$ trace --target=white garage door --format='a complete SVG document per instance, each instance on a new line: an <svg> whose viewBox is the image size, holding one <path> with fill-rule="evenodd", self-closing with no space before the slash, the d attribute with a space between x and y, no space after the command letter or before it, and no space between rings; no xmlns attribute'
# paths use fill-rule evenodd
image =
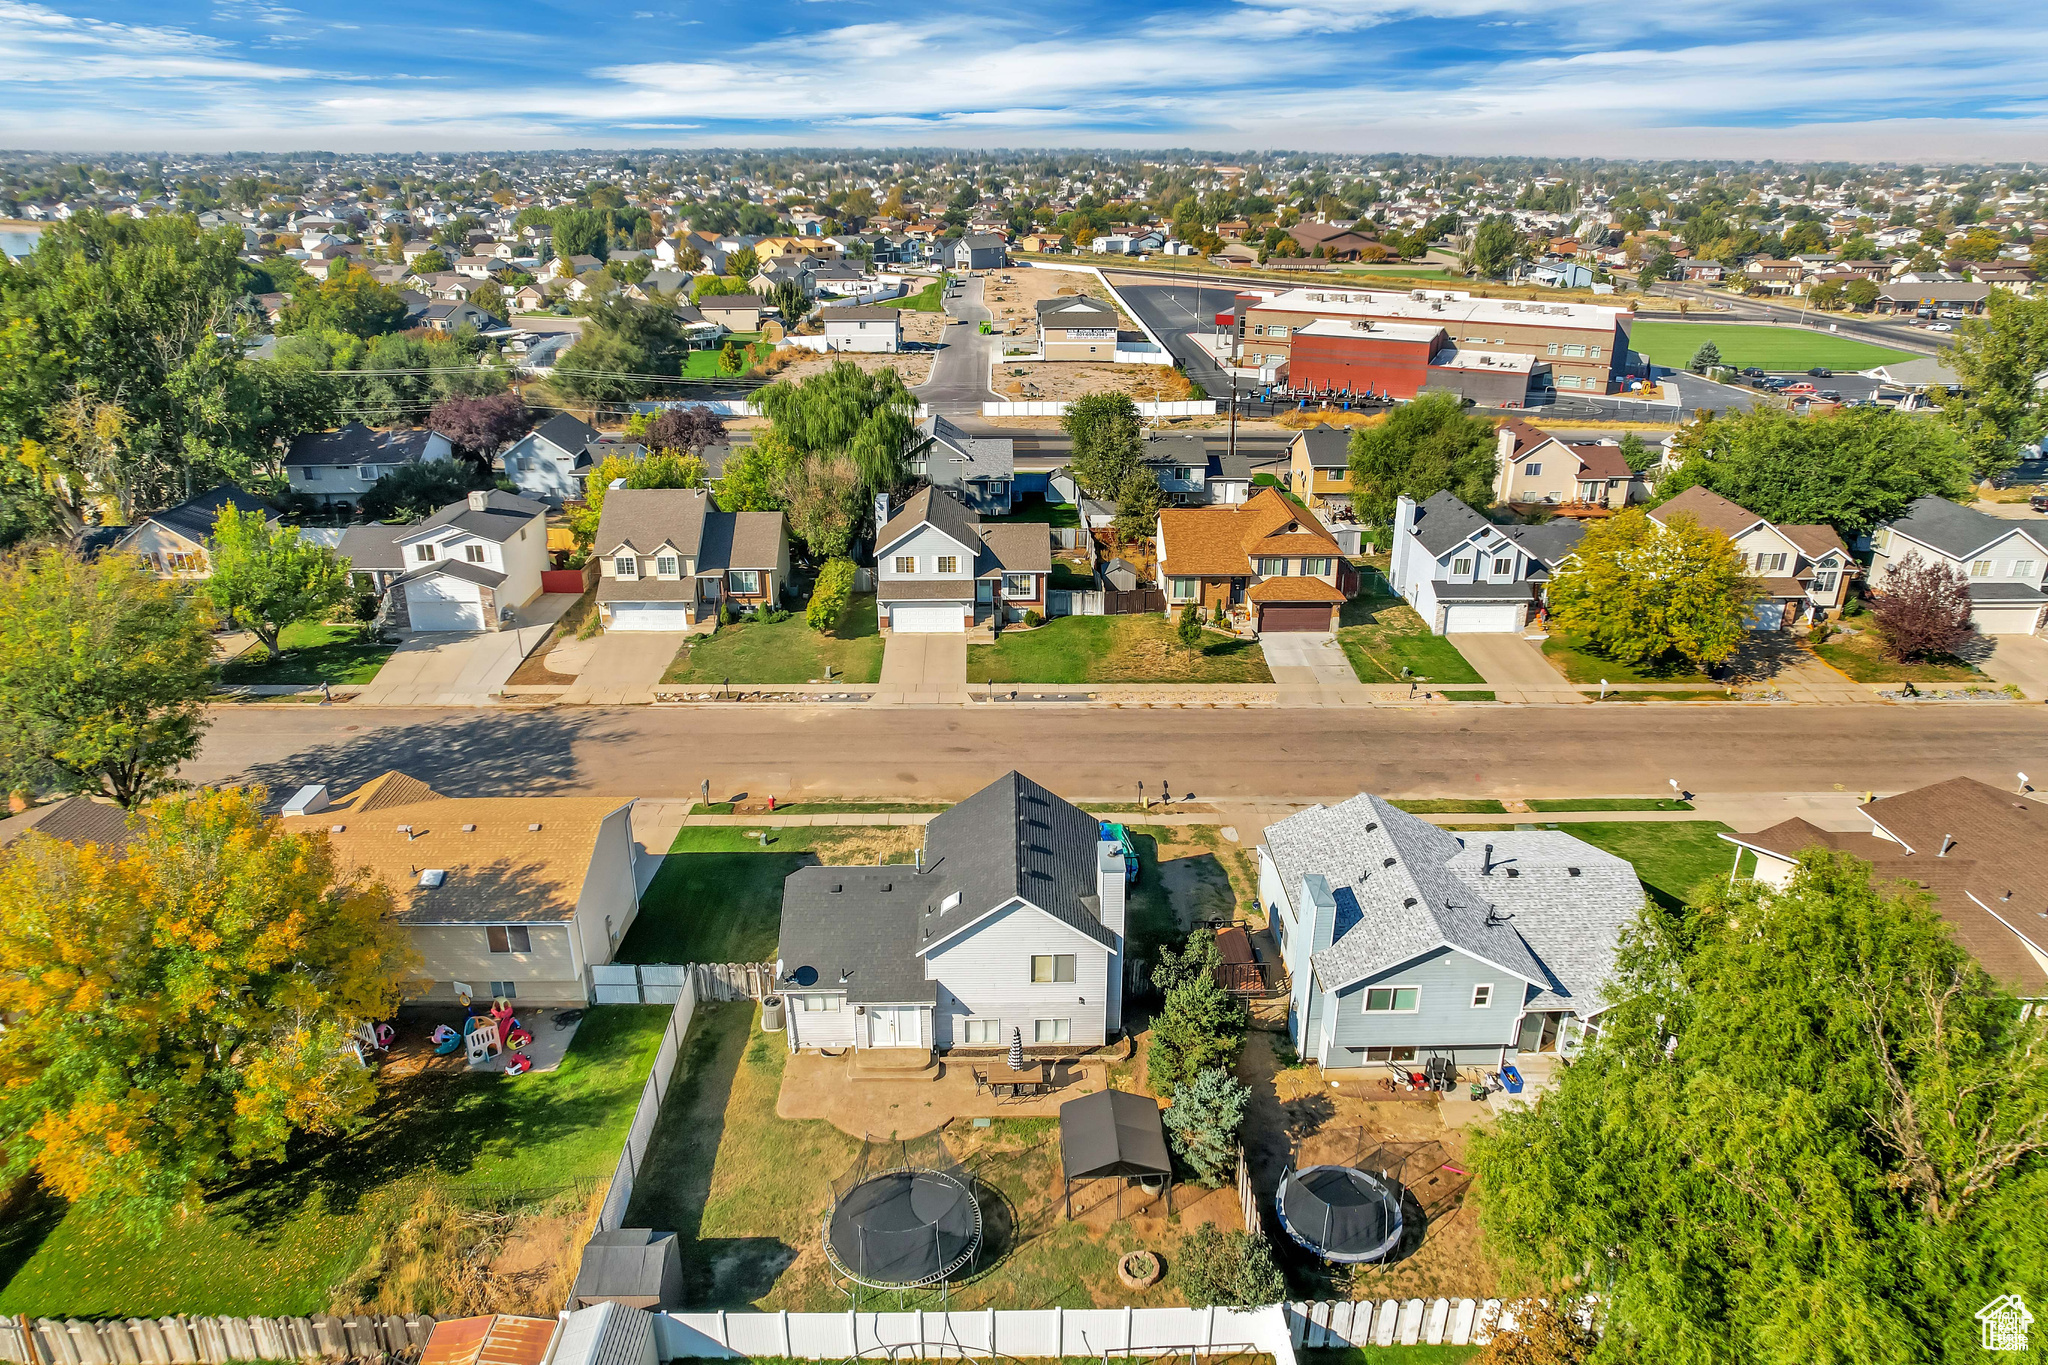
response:
<svg viewBox="0 0 2048 1365"><path fill-rule="evenodd" d="M641 603L614 603L611 608L610 629L623 631L686 631L689 627L685 605L681 603L659 602Z"/></svg>
<svg viewBox="0 0 2048 1365"><path fill-rule="evenodd" d="M900 633L964 633L964 609L958 604L912 606L898 605L891 608L892 629Z"/></svg>
<svg viewBox="0 0 2048 1365"><path fill-rule="evenodd" d="M411 630L430 632L455 631L479 631L485 628L480 601L466 601L441 595L438 582L427 580L405 587Z"/></svg>
<svg viewBox="0 0 2048 1365"><path fill-rule="evenodd" d="M1503 633L1520 629L1522 607L1516 603L1462 603L1449 605L1446 612L1444 633Z"/></svg>

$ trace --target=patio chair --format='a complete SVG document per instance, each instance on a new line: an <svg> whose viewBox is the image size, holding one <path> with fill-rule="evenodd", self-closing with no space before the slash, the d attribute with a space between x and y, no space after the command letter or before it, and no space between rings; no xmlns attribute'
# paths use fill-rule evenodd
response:
<svg viewBox="0 0 2048 1365"><path fill-rule="evenodd" d="M975 1093L979 1095L988 1092L991 1088L985 1072L978 1068L969 1068L975 1084Z"/></svg>

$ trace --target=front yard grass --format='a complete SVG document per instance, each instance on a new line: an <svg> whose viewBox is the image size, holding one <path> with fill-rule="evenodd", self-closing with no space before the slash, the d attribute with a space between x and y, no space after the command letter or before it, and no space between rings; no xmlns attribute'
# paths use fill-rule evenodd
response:
<svg viewBox="0 0 2048 1365"><path fill-rule="evenodd" d="M1716 680L1695 670L1681 659L1666 664L1638 666L1625 664L1595 652L1586 639L1553 634L1546 639L1542 647L1544 656L1572 683L1597 685L1604 680L1610 683L1656 683L1716 685Z"/></svg>
<svg viewBox="0 0 2048 1365"><path fill-rule="evenodd" d="M18 1265L0 1295L0 1311L40 1316L95 1318L178 1314L295 1315L328 1312L331 1289L357 1269L379 1234L394 1229L436 1183L456 1202L501 1198L510 1190L545 1192L610 1176L661 1039L667 1008L601 1005L588 1011L559 1069L516 1078L497 1073L428 1072L385 1086L364 1129L349 1137L294 1139L285 1162L254 1168L209 1196L201 1213L169 1222L158 1241L136 1236L111 1220L73 1211L52 1226L32 1250L17 1245Z"/></svg>
<svg viewBox="0 0 2048 1365"><path fill-rule="evenodd" d="M280 635L281 654L273 658L260 642L220 668L220 679L226 685L336 685L369 683L396 646L372 641L366 624L301 621L286 627Z"/></svg>
<svg viewBox="0 0 2048 1365"><path fill-rule="evenodd" d="M883 650L873 595L855 596L837 630L829 634L811 629L800 610L781 622L741 621L706 636L692 636L662 679L665 684L718 685L729 679L736 684L798 684L823 680L829 664L832 682L873 683L879 678Z"/></svg>
<svg viewBox="0 0 2048 1365"><path fill-rule="evenodd" d="M928 284L918 293L894 299L876 301L875 306L936 313L943 311L943 295L946 276L942 276Z"/></svg>
<svg viewBox="0 0 2048 1365"><path fill-rule="evenodd" d="M1453 799L1432 799L1398 800L1389 803L1410 814L1506 814L1506 808L1499 799Z"/></svg>
<svg viewBox="0 0 2048 1365"><path fill-rule="evenodd" d="M1413 680L1438 684L1479 684L1485 681L1447 638L1431 634L1420 617L1398 597L1361 596L1346 602L1341 610L1338 640L1360 682L1371 684L1396 684ZM1414 677L1403 678L1401 671L1405 665Z"/></svg>
<svg viewBox="0 0 2048 1365"><path fill-rule="evenodd" d="M1717 836L1730 828L1717 821L1639 822L1616 821L1561 824L1560 830L1631 862L1649 894L1668 909L1683 906L1692 890L1708 879L1726 879L1735 860L1736 848ZM1753 868L1753 857L1745 855L1745 862Z"/></svg>
<svg viewBox="0 0 2048 1365"><path fill-rule="evenodd" d="M1982 681L1985 675L1964 660L1945 657L1907 663L1894 662L1883 655L1880 638L1874 629L1864 629L1853 635L1837 634L1824 643L1812 646L1813 653L1825 663L1859 683L1913 682L1926 683Z"/></svg>
<svg viewBox="0 0 2048 1365"><path fill-rule="evenodd" d="M1526 803L1531 810L1537 812L1680 812L1693 810L1694 806L1689 802L1672 798L1572 798L1568 799L1530 799Z"/></svg>
<svg viewBox="0 0 2048 1365"><path fill-rule="evenodd" d="M687 352L681 370L682 377L701 378L739 377L725 375L718 366L723 346ZM743 362L742 375L745 369L768 359L777 348L771 342L750 342L740 346Z"/></svg>
<svg viewBox="0 0 2048 1365"><path fill-rule="evenodd" d="M1205 632L1197 649L1191 651L1180 644L1173 624L1160 614L1064 617L1033 630L1006 630L995 644L968 647L966 677L970 686L986 682L1052 684L1259 684L1273 681L1258 643Z"/></svg>

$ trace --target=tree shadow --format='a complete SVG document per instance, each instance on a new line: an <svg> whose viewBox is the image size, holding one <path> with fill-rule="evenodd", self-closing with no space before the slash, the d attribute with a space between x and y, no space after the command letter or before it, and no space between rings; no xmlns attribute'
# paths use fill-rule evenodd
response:
<svg viewBox="0 0 2048 1365"><path fill-rule="evenodd" d="M285 757L206 774L201 780L264 783L279 807L299 786L322 782L337 797L388 771L399 770L427 781L441 795L456 797L544 796L586 792L604 744L614 741L643 743L605 713L558 709L546 711L476 711L441 720L388 727L366 726L361 736L311 746ZM209 753L204 757L214 763L232 762L232 756ZM593 747L588 759L578 757L579 744Z"/></svg>
<svg viewBox="0 0 2048 1365"><path fill-rule="evenodd" d="M815 852L763 853L672 853L667 855L641 899L641 907L617 954L619 961L643 963L734 962L763 961L773 958L778 941L783 885L789 874L822 861Z"/></svg>

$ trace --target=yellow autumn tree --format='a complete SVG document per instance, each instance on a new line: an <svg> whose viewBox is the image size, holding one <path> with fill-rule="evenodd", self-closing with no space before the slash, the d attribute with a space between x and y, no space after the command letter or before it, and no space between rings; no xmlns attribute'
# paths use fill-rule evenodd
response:
<svg viewBox="0 0 2048 1365"><path fill-rule="evenodd" d="M357 1026L392 1014L414 961L386 888L337 867L322 831L292 828L261 812L266 793L258 787L200 791L161 798L130 816L135 838L124 852L74 845L31 833L0 857L0 1007L10 1022L0 1041L0 1147L9 1179L33 1172L54 1193L146 1232L201 1201L207 1188L247 1162L281 1157L292 1133L342 1133L358 1123L375 1096L375 1078L346 1047Z"/></svg>

